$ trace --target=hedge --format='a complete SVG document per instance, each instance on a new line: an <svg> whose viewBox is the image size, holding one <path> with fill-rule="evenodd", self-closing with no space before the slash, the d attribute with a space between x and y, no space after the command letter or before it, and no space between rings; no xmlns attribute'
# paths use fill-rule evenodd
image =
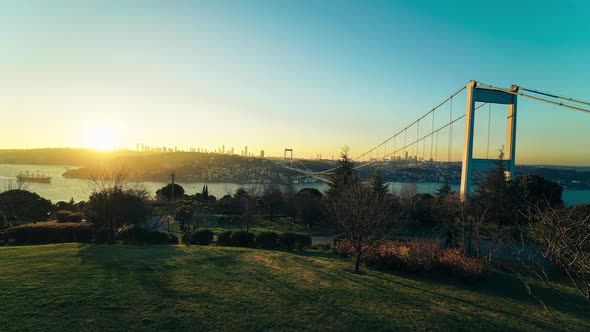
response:
<svg viewBox="0 0 590 332"><path fill-rule="evenodd" d="M256 246L263 249L273 249L277 248L278 244L279 236L277 233L273 232L262 232L257 235L255 240L256 242Z"/></svg>
<svg viewBox="0 0 590 332"><path fill-rule="evenodd" d="M291 251L292 250L297 249L301 250L306 249L311 247L312 241L310 236L294 233L293 233L287 232L289 233L284 233L280 235L279 240L280 247L285 250Z"/></svg>
<svg viewBox="0 0 590 332"><path fill-rule="evenodd" d="M7 228L5 236L6 239L14 239L16 244L38 244L59 243L76 242L87 243L92 242L93 236L93 232L91 226L87 223L72 223L40 222L33 224L28 224Z"/></svg>
<svg viewBox="0 0 590 332"><path fill-rule="evenodd" d="M214 233L210 230L206 229L204 230L198 230L191 233L190 238L192 244L203 245L208 245L212 242L214 235Z"/></svg>

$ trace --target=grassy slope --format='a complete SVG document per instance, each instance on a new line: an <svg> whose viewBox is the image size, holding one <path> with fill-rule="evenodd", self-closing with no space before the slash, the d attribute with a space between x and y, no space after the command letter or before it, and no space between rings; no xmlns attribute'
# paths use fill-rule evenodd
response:
<svg viewBox="0 0 590 332"><path fill-rule="evenodd" d="M525 294L519 283L508 275L497 272L486 281L469 285L457 283L450 279L391 275L373 271L360 275L350 274L351 264L327 254L317 253L298 254L235 248L164 246L143 247L65 244L23 247L0 247L0 331L27 330L295 330L348 330L483 329L505 330L556 329L551 320L538 304ZM575 311L576 301L570 299L560 304L567 312L558 312L559 317L582 330L590 330L590 319Z"/></svg>

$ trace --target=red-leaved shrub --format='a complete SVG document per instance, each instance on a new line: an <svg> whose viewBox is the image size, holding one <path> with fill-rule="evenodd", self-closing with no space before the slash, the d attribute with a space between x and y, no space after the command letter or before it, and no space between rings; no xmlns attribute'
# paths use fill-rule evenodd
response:
<svg viewBox="0 0 590 332"><path fill-rule="evenodd" d="M382 270L411 272L411 273L435 271L440 271L465 280L475 280L484 278L488 271L488 267L484 260L471 257L466 255L458 249L450 248L445 248L438 244L433 242L417 241L400 241L388 240L371 244L367 244L363 251L362 260L366 266ZM345 240L338 240L335 244L335 251L343 257L348 257L353 256L356 251L351 241Z"/></svg>

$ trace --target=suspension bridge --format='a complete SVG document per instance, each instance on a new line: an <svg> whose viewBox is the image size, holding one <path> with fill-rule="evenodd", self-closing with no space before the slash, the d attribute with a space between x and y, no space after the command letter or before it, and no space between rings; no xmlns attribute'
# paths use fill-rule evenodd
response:
<svg viewBox="0 0 590 332"><path fill-rule="evenodd" d="M474 171L484 171L496 166L498 159L490 158L490 143L492 107L499 105L506 105L506 138L504 146L506 153L504 164L508 178L513 177L515 173L517 126L517 98L524 98L566 109L590 114L590 102L516 85L506 88L497 87L472 80L411 123L363 153L351 160L356 163L355 170L385 162L398 161L420 163L451 163L453 150L453 131L458 125L462 125L464 132L461 153L461 172L460 193L463 198L470 193L472 185L472 176ZM285 149L283 167L299 174L325 182L330 183L330 178L336 167L320 171L315 171L306 166L301 160L293 160L293 149ZM485 158L474 158L475 113L482 108L488 110L487 142ZM459 94L466 91L465 112L455 112L453 104ZM449 137L445 156L440 156L439 147L445 135ZM423 154L420 158L420 148Z"/></svg>

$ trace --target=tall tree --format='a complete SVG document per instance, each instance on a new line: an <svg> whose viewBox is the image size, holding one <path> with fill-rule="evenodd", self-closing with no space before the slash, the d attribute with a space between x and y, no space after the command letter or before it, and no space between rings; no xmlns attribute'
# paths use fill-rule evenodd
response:
<svg viewBox="0 0 590 332"><path fill-rule="evenodd" d="M284 198L283 193L278 185L274 184L270 184L265 186L262 193L261 202L263 206L268 212L270 216L270 220L272 221L276 213L281 210L285 203L285 199Z"/></svg>
<svg viewBox="0 0 590 332"><path fill-rule="evenodd" d="M112 245L115 241L115 233L122 227L127 226L142 227L147 221L151 213L151 208L147 203L148 193L144 190L139 190L128 187L126 183L124 174L115 172L109 175L109 174L93 179L93 190L86 205L86 216L96 231L105 231L107 236L106 241Z"/></svg>
<svg viewBox="0 0 590 332"><path fill-rule="evenodd" d="M447 177L446 176L441 187L438 188L436 192L436 197L439 198L443 198L454 194L451 187Z"/></svg>
<svg viewBox="0 0 590 332"><path fill-rule="evenodd" d="M156 195L161 198L163 198L170 201L172 200L172 193L174 193L174 198L177 199L183 196L185 192L184 188L177 184L175 184L170 183L156 191Z"/></svg>
<svg viewBox="0 0 590 332"><path fill-rule="evenodd" d="M369 180L369 182L371 187L374 192L378 194L383 195L387 193L388 191L388 186L384 181L381 175L381 173L377 168Z"/></svg>
<svg viewBox="0 0 590 332"><path fill-rule="evenodd" d="M333 197L339 192L340 188L345 186L350 183L356 180L354 172L354 165L352 160L349 155L349 147L346 146L341 149L340 158L337 163L337 167L334 171L329 187L327 191L328 196Z"/></svg>

